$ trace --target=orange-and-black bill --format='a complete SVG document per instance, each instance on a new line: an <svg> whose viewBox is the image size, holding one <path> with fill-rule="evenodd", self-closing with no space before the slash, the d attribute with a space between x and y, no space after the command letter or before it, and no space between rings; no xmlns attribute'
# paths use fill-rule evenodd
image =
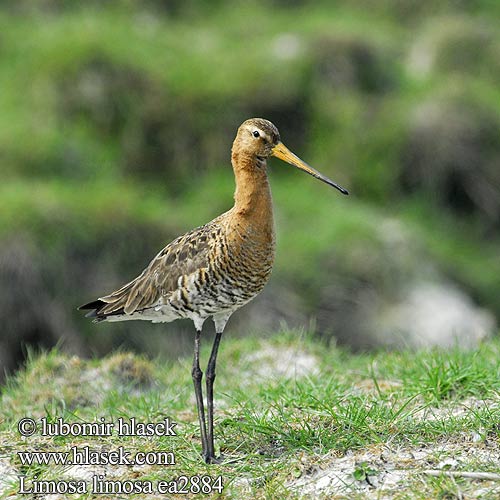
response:
<svg viewBox="0 0 500 500"><path fill-rule="evenodd" d="M289 150L282 142L278 142L278 143L272 150L272 155L294 166L299 169L304 171L316 178L337 189L343 194L348 195L348 191L337 184L319 172L314 169Z"/></svg>

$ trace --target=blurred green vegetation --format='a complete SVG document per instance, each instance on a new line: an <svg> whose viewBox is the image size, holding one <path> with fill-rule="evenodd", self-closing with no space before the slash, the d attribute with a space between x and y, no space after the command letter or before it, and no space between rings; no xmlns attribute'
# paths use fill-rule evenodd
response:
<svg viewBox="0 0 500 500"><path fill-rule="evenodd" d="M76 306L134 277L157 251L175 235L205 222L231 206L233 185L229 152L238 124L251 116L263 116L278 125L284 142L303 158L352 192L347 199L272 159L270 168L277 213L278 257L273 281L276 293L292 284L300 288L308 314L315 316L322 289L333 282L381 283L396 272L390 265L392 250L386 250L379 230L385 221L397 218L423 250L416 258L428 260L448 279L461 285L478 303L500 316L500 86L500 3L490 0L443 2L403 0L368 1L216 2L165 0L87 2L20 0L0 3L0 220L2 292L5 335L44 345L47 328L62 337L70 330L91 340L90 351L103 352L120 342L147 350L143 326L134 338L129 325L107 325L105 333L77 315ZM40 328L45 313L66 319ZM47 296L42 311L33 306L41 294ZM415 265L401 262L400 279ZM149 327L155 340L166 327ZM31 320L12 319L20 311Z"/></svg>

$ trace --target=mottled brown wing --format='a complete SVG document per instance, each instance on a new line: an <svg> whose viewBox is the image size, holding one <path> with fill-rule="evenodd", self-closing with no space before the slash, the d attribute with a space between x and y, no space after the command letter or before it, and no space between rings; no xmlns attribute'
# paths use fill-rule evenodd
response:
<svg viewBox="0 0 500 500"><path fill-rule="evenodd" d="M96 311L97 316L121 313L131 314L136 311L155 306L162 295L166 295L178 288L178 281L181 276L191 274L199 269L208 267L210 255L213 229L212 224L210 223L204 226L197 228L174 240L159 253L139 276L116 291L99 299L105 304Z"/></svg>

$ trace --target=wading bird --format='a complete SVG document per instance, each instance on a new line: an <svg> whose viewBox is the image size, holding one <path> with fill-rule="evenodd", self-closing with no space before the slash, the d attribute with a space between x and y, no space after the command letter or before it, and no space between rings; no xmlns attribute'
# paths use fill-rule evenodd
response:
<svg viewBox="0 0 500 500"><path fill-rule="evenodd" d="M277 157L346 194L347 191L308 165L285 147L275 126L265 119L255 118L246 121L240 126L233 144L231 157L236 183L233 207L207 224L190 231L174 240L159 252L139 276L116 291L79 308L92 311L86 315L98 321L147 320L154 322L169 322L181 318L191 318L196 330L192 371L202 443L202 456L207 463L218 463L214 448L213 417L213 389L217 354L222 333L231 314L253 298L262 290L269 278L274 261L275 241L271 193L267 173L267 159L271 156ZM214 320L216 333L206 372L207 421L202 390L202 373L199 362L200 339L203 322L210 317Z"/></svg>

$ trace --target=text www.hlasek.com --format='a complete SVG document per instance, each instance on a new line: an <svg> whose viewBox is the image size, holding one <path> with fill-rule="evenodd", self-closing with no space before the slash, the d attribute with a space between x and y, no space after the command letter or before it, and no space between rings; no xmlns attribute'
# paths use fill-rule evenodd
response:
<svg viewBox="0 0 500 500"><path fill-rule="evenodd" d="M146 452L137 452L133 455L121 446L114 450L110 451L98 451L90 449L88 446L80 447L73 446L69 451L61 452L43 452L39 451L21 452L17 453L20 461L23 466L38 465L47 465L51 464L60 465L175 465L175 455L171 452L156 451Z"/></svg>

